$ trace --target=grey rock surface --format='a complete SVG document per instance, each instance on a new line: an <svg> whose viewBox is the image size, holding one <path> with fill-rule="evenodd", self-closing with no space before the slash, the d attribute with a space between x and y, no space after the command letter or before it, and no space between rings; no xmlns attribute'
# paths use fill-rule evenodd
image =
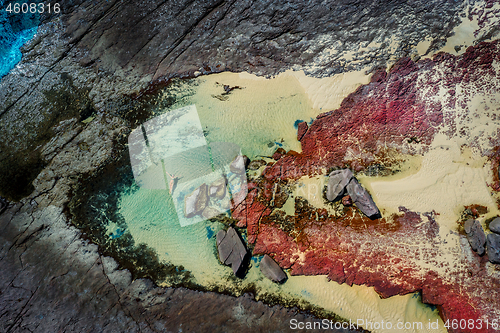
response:
<svg viewBox="0 0 500 333"><path fill-rule="evenodd" d="M480 222L476 220L472 219L467 219L464 224L464 229L466 233L469 243L474 251L478 253L479 255L483 255L485 251L486 236Z"/></svg>
<svg viewBox="0 0 500 333"><path fill-rule="evenodd" d="M345 191L347 185L353 177L351 170L347 169L339 170L332 171L329 175L329 180L328 180L326 196L329 201L333 201L339 198Z"/></svg>
<svg viewBox="0 0 500 333"><path fill-rule="evenodd" d="M359 183L356 178L352 178L346 188L348 194L351 198L353 202L359 210L369 217L377 217L380 213L376 205L368 192Z"/></svg>
<svg viewBox="0 0 500 333"><path fill-rule="evenodd" d="M234 228L230 227L227 231L222 230L217 233L216 239L220 261L224 264L232 267L234 273L236 276L238 272L242 267L243 262L248 253L246 249L239 236Z"/></svg>
<svg viewBox="0 0 500 333"><path fill-rule="evenodd" d="M500 264L500 235L496 234L488 234L487 239L487 246L488 258L490 262L496 264Z"/></svg>
<svg viewBox="0 0 500 333"><path fill-rule="evenodd" d="M495 233L500 234L500 217L498 217L496 218L490 222L489 227L490 230Z"/></svg>
<svg viewBox="0 0 500 333"><path fill-rule="evenodd" d="M265 254L260 263L260 269L263 275L267 277L269 279L275 282L283 282L287 277L283 270L279 267L279 266L269 255Z"/></svg>
<svg viewBox="0 0 500 333"><path fill-rule="evenodd" d="M278 306L270 307L254 300L248 295L236 298L211 292L202 292L181 288L160 288L147 279L132 279L130 272L120 268L113 258L101 255L95 245L83 239L80 231L69 224L60 207L52 206L37 209L28 202L11 205L0 217L0 295L0 332L145 332L177 332L181 331L208 332L287 331L292 318L302 321L320 320L295 310Z"/></svg>
<svg viewBox="0 0 500 333"><path fill-rule="evenodd" d="M174 77L190 77L222 71L247 71L261 75L273 75L288 69L304 70L310 75L321 77L356 69L385 67L388 60L408 55L408 49L427 39L431 41L430 51L444 45L453 28L461 21L459 16L467 1L405 1L386 3L373 2L369 4L360 0L326 4L318 0L307 3L297 0L284 4L277 0L263 2L214 0L202 2L183 0L175 3L165 2L154 4L140 0L126 1L77 1L61 3L61 14L44 20L33 39L23 47L23 61L0 81L0 122L5 140L0 141L0 185L18 200L32 191L31 182L42 169L41 147L53 136L50 129L61 121L73 118L85 119L92 114L126 117L143 112L143 107L127 96L143 96L143 92ZM370 43L379 46L367 49ZM14 178L16 186L11 185Z"/></svg>

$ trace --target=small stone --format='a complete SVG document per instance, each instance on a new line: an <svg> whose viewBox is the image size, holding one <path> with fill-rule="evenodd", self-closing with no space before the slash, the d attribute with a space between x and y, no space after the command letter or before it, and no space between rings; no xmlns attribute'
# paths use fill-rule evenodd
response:
<svg viewBox="0 0 500 333"><path fill-rule="evenodd" d="M253 170L257 170L261 167L266 165L267 163L263 160L255 160L251 162L250 162L248 166L248 169Z"/></svg>
<svg viewBox="0 0 500 333"><path fill-rule="evenodd" d="M487 245L488 257L490 262L496 264L500 264L500 235L496 234L488 234L487 239Z"/></svg>
<svg viewBox="0 0 500 333"><path fill-rule="evenodd" d="M342 170L336 170L330 173L328 182L327 187L327 191L326 196L329 201L335 201L340 196L344 193L346 186L353 177L352 172L348 169L344 169Z"/></svg>
<svg viewBox="0 0 500 333"><path fill-rule="evenodd" d="M184 213L185 217L190 218L202 213L206 207L208 203L208 187L204 182L190 194L185 197L184 202Z"/></svg>
<svg viewBox="0 0 500 333"><path fill-rule="evenodd" d="M348 194L351 198L356 207L367 216L371 218L376 216L380 214L378 208L374 202L370 195L359 183L355 178L352 178L346 188Z"/></svg>
<svg viewBox="0 0 500 333"><path fill-rule="evenodd" d="M216 241L218 248L219 258L222 263L226 265L231 266L235 275L237 275L238 272L242 267L243 262L247 254L247 251L244 245L239 236L234 228L230 227L227 232L220 230L216 237Z"/></svg>
<svg viewBox="0 0 500 333"><path fill-rule="evenodd" d="M345 206L351 206L353 203L351 197L348 195L347 195L342 198L342 204Z"/></svg>
<svg viewBox="0 0 500 333"><path fill-rule="evenodd" d="M468 219L464 224L464 229L466 233L469 243L474 251L478 253L479 255L483 255L485 251L485 247L484 246L486 241L486 237L483 229L479 221L472 219Z"/></svg>
<svg viewBox="0 0 500 333"><path fill-rule="evenodd" d="M280 282L284 281L287 277L286 275L276 262L269 256L266 253L260 263L260 269L263 275L267 277L269 279L275 282Z"/></svg>
<svg viewBox="0 0 500 333"><path fill-rule="evenodd" d="M226 193L226 180L223 176L221 178L213 182L210 186L208 191L209 195L209 196L214 197L218 199L223 199Z"/></svg>
<svg viewBox="0 0 500 333"><path fill-rule="evenodd" d="M247 166L249 161L248 157L247 157L243 155L239 155L235 157L235 158L231 163L229 167L231 172L239 174L245 173L246 167Z"/></svg>
<svg viewBox="0 0 500 333"><path fill-rule="evenodd" d="M493 221L490 222L489 227L490 230L495 233L500 234L500 217L496 217Z"/></svg>

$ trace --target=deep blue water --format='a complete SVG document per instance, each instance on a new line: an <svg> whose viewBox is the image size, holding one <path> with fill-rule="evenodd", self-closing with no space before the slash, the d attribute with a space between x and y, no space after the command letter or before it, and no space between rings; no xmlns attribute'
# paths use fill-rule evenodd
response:
<svg viewBox="0 0 500 333"><path fill-rule="evenodd" d="M37 30L39 18L37 14L25 14L21 13L17 14L7 12L6 9L9 3L14 3L17 1L10 1L0 0L0 78L4 76L20 61L22 56L20 48L22 46L33 37Z"/></svg>

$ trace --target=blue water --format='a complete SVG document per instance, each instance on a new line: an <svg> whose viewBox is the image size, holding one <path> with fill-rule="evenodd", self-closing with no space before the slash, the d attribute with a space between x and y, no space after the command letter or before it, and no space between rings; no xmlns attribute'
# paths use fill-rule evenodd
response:
<svg viewBox="0 0 500 333"><path fill-rule="evenodd" d="M38 26L38 16L34 14L9 14L6 10L8 3L15 3L12 1L0 0L0 78L6 75L21 60L22 56L20 49L23 45L33 37L37 30Z"/></svg>

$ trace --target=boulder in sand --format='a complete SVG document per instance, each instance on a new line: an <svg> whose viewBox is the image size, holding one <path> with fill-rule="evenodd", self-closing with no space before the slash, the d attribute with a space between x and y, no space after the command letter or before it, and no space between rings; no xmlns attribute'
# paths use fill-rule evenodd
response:
<svg viewBox="0 0 500 333"><path fill-rule="evenodd" d="M261 167L266 165L267 164L264 160L260 159L261 160L254 160L249 163L248 168L250 170L257 170Z"/></svg>
<svg viewBox="0 0 500 333"><path fill-rule="evenodd" d="M352 201L360 211L370 218L375 217L380 215L378 208L369 194L354 177L350 181L346 188L349 196L351 197Z"/></svg>
<svg viewBox="0 0 500 333"><path fill-rule="evenodd" d="M283 282L287 277L286 275L276 262L268 255L266 253L260 263L260 269L263 275L267 277L269 279L275 282Z"/></svg>
<svg viewBox="0 0 500 333"><path fill-rule="evenodd" d="M238 271L242 268L247 251L244 245L239 236L234 228L230 227L227 232L223 230L219 231L216 237L216 241L218 249L219 257L220 261L224 264L232 267L234 275L237 275Z"/></svg>
<svg viewBox="0 0 500 333"><path fill-rule="evenodd" d="M232 173L241 174L245 173L247 165L248 165L249 161L248 157L243 155L237 155L234 160L230 163L229 168Z"/></svg>
<svg viewBox="0 0 500 333"><path fill-rule="evenodd" d="M464 224L464 229L466 233L467 238L473 250L479 254L479 255L483 255L485 251L485 247L484 246L486 241L486 237L483 229L479 221L472 219L468 219Z"/></svg>
<svg viewBox="0 0 500 333"><path fill-rule="evenodd" d="M344 194L347 185L353 177L352 172L348 169L344 169L342 170L336 170L330 173L328 182L326 196L329 201L334 201L342 195Z"/></svg>
<svg viewBox="0 0 500 333"><path fill-rule="evenodd" d="M487 245L488 257L490 262L496 264L500 264L500 235L496 234L489 234L487 237Z"/></svg>
<svg viewBox="0 0 500 333"><path fill-rule="evenodd" d="M500 234L500 217L496 217L493 221L490 222L489 227L490 230L495 233Z"/></svg>

